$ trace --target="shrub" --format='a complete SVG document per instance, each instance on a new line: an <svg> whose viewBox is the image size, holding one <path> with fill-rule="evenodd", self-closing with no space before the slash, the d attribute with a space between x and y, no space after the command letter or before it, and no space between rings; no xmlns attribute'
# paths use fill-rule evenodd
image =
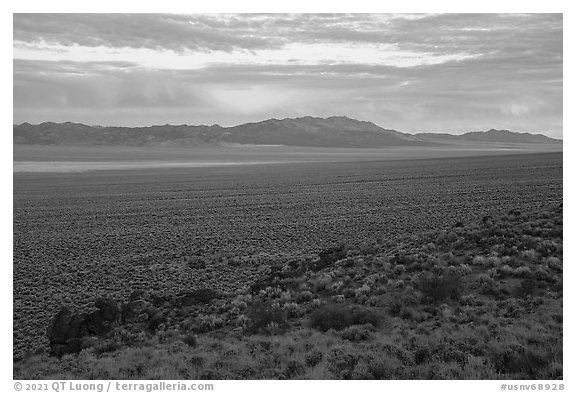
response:
<svg viewBox="0 0 576 393"><path fill-rule="evenodd" d="M359 307L352 309L351 317L352 325L371 325L376 328L379 324L381 319L378 313L368 308L363 308Z"/></svg>
<svg viewBox="0 0 576 393"><path fill-rule="evenodd" d="M305 360L305 364L309 367L314 367L318 365L322 360L323 356L322 352L316 350L306 355Z"/></svg>
<svg viewBox="0 0 576 393"><path fill-rule="evenodd" d="M304 364L300 362L295 360L292 360L288 362L285 372L286 377L288 378L292 378L299 375L303 374L305 372L305 368Z"/></svg>
<svg viewBox="0 0 576 393"><path fill-rule="evenodd" d="M494 281L492 277L485 273L480 273L476 278L477 280L482 286L487 285L493 282Z"/></svg>
<svg viewBox="0 0 576 393"><path fill-rule="evenodd" d="M477 306L481 306L484 304L482 300L478 299L477 297L471 294L470 295L466 295L461 297L460 299L460 303L465 306L472 306L476 307Z"/></svg>
<svg viewBox="0 0 576 393"><path fill-rule="evenodd" d="M371 288L366 284L365 283L362 287L358 288L354 291L355 297L362 297L366 295L370 292Z"/></svg>
<svg viewBox="0 0 576 393"><path fill-rule="evenodd" d="M558 272L560 272L563 270L563 266L562 262L559 258L555 257L548 257L545 261L546 264L549 268Z"/></svg>
<svg viewBox="0 0 576 393"><path fill-rule="evenodd" d="M364 255L376 255L381 250L381 246L377 244L372 244L364 243L359 246L359 252Z"/></svg>
<svg viewBox="0 0 576 393"><path fill-rule="evenodd" d="M354 353L350 353L346 352L343 348L335 348L330 351L327 358L328 369L336 378L341 379L351 379L353 371L357 364L360 359L360 356Z"/></svg>
<svg viewBox="0 0 576 393"><path fill-rule="evenodd" d="M344 329L341 333L341 337L345 340L354 342L358 342L367 340L371 337L371 333L372 325L363 325L361 326L351 326Z"/></svg>
<svg viewBox="0 0 576 393"><path fill-rule="evenodd" d="M522 267L518 267L514 272L514 274L516 277L525 278L529 278L533 277L533 273L531 269L527 266L520 266Z"/></svg>
<svg viewBox="0 0 576 393"><path fill-rule="evenodd" d="M367 308L355 307L345 307L340 305L330 304L332 305L327 305L317 310L312 313L310 323L311 327L324 332L331 329L340 330L353 325L360 325L369 324L375 327L378 326L380 318L374 311Z"/></svg>
<svg viewBox="0 0 576 393"><path fill-rule="evenodd" d="M417 322L421 322L425 320L426 319L424 314L418 311L412 307L404 307L406 306L402 307L402 308L399 316L403 319Z"/></svg>
<svg viewBox="0 0 576 393"><path fill-rule="evenodd" d="M267 302L255 302L250 304L247 310L246 315L248 319L247 324L247 331L250 333L267 332L271 326L282 330L288 326L284 310L279 309L271 306L271 304Z"/></svg>
<svg viewBox="0 0 576 393"><path fill-rule="evenodd" d="M402 274L406 272L406 267L402 264L397 264L394 268L394 269L393 273L397 275L398 275Z"/></svg>
<svg viewBox="0 0 576 393"><path fill-rule="evenodd" d="M551 274L549 270L542 266L537 266L533 271L533 276L538 280L542 280L546 281L553 280L553 275Z"/></svg>
<svg viewBox="0 0 576 393"><path fill-rule="evenodd" d="M310 268L313 271L318 271L333 264L333 263L337 261L345 258L348 248L345 244L340 244L340 245L323 250L318 254L319 260L313 264Z"/></svg>
<svg viewBox="0 0 576 393"><path fill-rule="evenodd" d="M322 300L316 298L311 302L311 306L314 308L320 308L323 304Z"/></svg>
<svg viewBox="0 0 576 393"><path fill-rule="evenodd" d="M186 257L188 266L193 269L205 269L206 267L206 263L203 257L195 255L191 256Z"/></svg>
<svg viewBox="0 0 576 393"><path fill-rule="evenodd" d="M488 265L489 261L487 257L480 255L478 255L473 258L472 263L474 265L480 266L484 266Z"/></svg>
<svg viewBox="0 0 576 393"><path fill-rule="evenodd" d="M552 241L548 240L544 240L537 245L536 250L538 253L544 257L547 257L556 253L558 248L556 243Z"/></svg>
<svg viewBox="0 0 576 393"><path fill-rule="evenodd" d="M333 278L328 274L322 274L315 279L316 280L311 281L311 283L315 292L320 292L326 289L327 286L332 282Z"/></svg>
<svg viewBox="0 0 576 393"><path fill-rule="evenodd" d="M101 355L105 353L115 352L121 348L122 348L122 343L117 340L107 340L98 345L94 346L94 353L97 355Z"/></svg>
<svg viewBox="0 0 576 393"><path fill-rule="evenodd" d="M537 377L538 371L546 367L551 361L549 354L542 354L526 348L518 344L509 344L492 351L490 358L497 372L503 374L520 374L521 379L532 379Z"/></svg>
<svg viewBox="0 0 576 393"><path fill-rule="evenodd" d="M536 284L535 280L529 279L523 279L517 287L515 287L514 292L517 297L521 297L523 298L530 295L533 295L536 289Z"/></svg>
<svg viewBox="0 0 576 393"><path fill-rule="evenodd" d="M422 271L424 266L423 263L419 262L414 262L412 263L406 267L406 272L411 273L417 272L418 271Z"/></svg>
<svg viewBox="0 0 576 393"><path fill-rule="evenodd" d="M222 327L225 322L219 316L209 315L199 315L195 320L195 325L193 328L194 331L198 333L204 333L208 332L213 331Z"/></svg>
<svg viewBox="0 0 576 393"><path fill-rule="evenodd" d="M303 316L305 312L306 311L302 308L296 303L292 302L289 302L284 304L282 308L286 311L288 319L289 318L297 318Z"/></svg>
<svg viewBox="0 0 576 393"><path fill-rule="evenodd" d="M198 345L197 344L196 336L192 334L188 334L183 338L183 342L189 346L194 348Z"/></svg>
<svg viewBox="0 0 576 393"><path fill-rule="evenodd" d="M436 302L443 300L449 297L454 299L458 299L462 292L463 288L462 276L456 271L452 270L445 270L442 275L434 274L422 274L417 281L418 288L426 299Z"/></svg>
<svg viewBox="0 0 576 393"><path fill-rule="evenodd" d="M537 251L533 249L529 249L529 250L522 251L521 255L524 259L529 261L532 262L536 261L538 258L538 253Z"/></svg>
<svg viewBox="0 0 576 393"><path fill-rule="evenodd" d="M449 243L453 243L458 239L458 235L455 232L451 231L446 236L446 241Z"/></svg>
<svg viewBox="0 0 576 393"><path fill-rule="evenodd" d="M344 307L332 305L328 305L321 308L312 313L310 323L313 328L323 331L326 331L330 329L340 330L351 325L349 311Z"/></svg>
<svg viewBox="0 0 576 393"><path fill-rule="evenodd" d="M396 317L400 316L401 310L402 312L403 304L398 300L396 300L389 304L388 311L391 316Z"/></svg>
<svg viewBox="0 0 576 393"><path fill-rule="evenodd" d="M352 377L355 380L359 379L364 380L380 380L403 379L409 379L410 375L404 375L401 367L398 367L395 361L387 357L381 358L367 357L361 359L355 368Z"/></svg>
<svg viewBox="0 0 576 393"><path fill-rule="evenodd" d="M468 264L461 264L457 266L457 268L461 275L466 275L471 274L473 270L472 269Z"/></svg>
<svg viewBox="0 0 576 393"><path fill-rule="evenodd" d="M313 293L307 290L303 290L305 291L301 291L296 294L295 299L297 303L303 303L311 301L314 297Z"/></svg>

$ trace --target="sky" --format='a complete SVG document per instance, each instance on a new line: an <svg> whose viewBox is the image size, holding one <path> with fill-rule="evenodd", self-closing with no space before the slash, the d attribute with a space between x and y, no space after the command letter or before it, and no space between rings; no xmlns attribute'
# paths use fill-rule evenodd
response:
<svg viewBox="0 0 576 393"><path fill-rule="evenodd" d="M274 118L346 116L404 132L444 132L457 134L494 128L539 133L562 139L563 59L563 14L372 14L13 14L13 124L70 121L93 125L145 126L156 124L217 124L228 126Z"/></svg>

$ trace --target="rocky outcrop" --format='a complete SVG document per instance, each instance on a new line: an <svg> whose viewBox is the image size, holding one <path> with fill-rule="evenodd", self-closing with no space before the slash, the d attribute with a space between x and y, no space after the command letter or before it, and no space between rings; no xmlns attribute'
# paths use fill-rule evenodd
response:
<svg viewBox="0 0 576 393"><path fill-rule="evenodd" d="M83 338L87 336L98 336L108 333L119 320L120 314L118 304L114 299L100 298L95 301L95 310L89 313L74 313L67 307L62 307L52 320L48 332L48 337L50 345L50 352L55 355L60 356L67 353L78 353L82 348Z"/></svg>
<svg viewBox="0 0 576 393"><path fill-rule="evenodd" d="M54 317L48 331L48 337L50 344L50 354L61 356L66 353L78 353L81 349L81 339L88 334L88 327L86 315L73 314L71 310L66 307L62 307L60 311Z"/></svg>
<svg viewBox="0 0 576 393"><path fill-rule="evenodd" d="M78 353L83 349L99 338L106 338L117 326L139 324L142 329L154 332L162 325L168 323L167 314L177 309L205 304L221 297L220 293L211 289L199 289L172 296L149 295L140 290L132 293L128 301L123 303L110 298L99 298L94 303L95 311L80 313L74 313L69 307L63 307L53 318L47 331L51 355L60 356L70 353Z"/></svg>

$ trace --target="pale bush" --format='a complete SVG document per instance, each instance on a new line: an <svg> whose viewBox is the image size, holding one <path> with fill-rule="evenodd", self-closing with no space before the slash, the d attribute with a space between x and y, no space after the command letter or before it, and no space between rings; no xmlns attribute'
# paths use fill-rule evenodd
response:
<svg viewBox="0 0 576 393"><path fill-rule="evenodd" d="M533 262L537 260L539 255L537 251L533 249L529 249L531 250L526 250L521 252L521 257L531 262Z"/></svg>
<svg viewBox="0 0 576 393"><path fill-rule="evenodd" d="M480 284L480 285L484 285L492 283L494 281L492 277L489 275L485 273L482 273L477 276L477 279Z"/></svg>
<svg viewBox="0 0 576 393"><path fill-rule="evenodd" d="M515 269L514 274L516 277L523 278L528 278L533 276L533 274L530 268L526 266L522 266Z"/></svg>
<svg viewBox="0 0 576 393"><path fill-rule="evenodd" d="M370 292L371 288L366 284L364 284L364 285L354 291L355 296L357 297L361 297L366 295Z"/></svg>
<svg viewBox="0 0 576 393"><path fill-rule="evenodd" d="M563 268L563 265L562 260L556 257L552 256L545 259L545 264L551 269L555 271L562 272Z"/></svg>

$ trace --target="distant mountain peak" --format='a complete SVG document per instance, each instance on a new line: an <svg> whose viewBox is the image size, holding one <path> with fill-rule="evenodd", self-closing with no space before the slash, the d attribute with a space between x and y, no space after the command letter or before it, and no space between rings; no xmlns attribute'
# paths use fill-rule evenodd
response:
<svg viewBox="0 0 576 393"><path fill-rule="evenodd" d="M142 127L89 126L79 123L68 122L62 123L46 122L36 125L25 123L13 126L14 143L45 145L49 144L72 145L140 146L169 145L191 146L240 144L261 145L278 145L332 147L383 147L406 146L431 146L473 144L516 143L561 144L563 142L538 134L518 133L507 130L492 129L484 132L472 132L461 135L422 133L414 135L383 128L371 122L358 120L345 116L314 117L307 116L294 118L271 119L229 127L223 127L217 124L196 126L167 124Z"/></svg>

